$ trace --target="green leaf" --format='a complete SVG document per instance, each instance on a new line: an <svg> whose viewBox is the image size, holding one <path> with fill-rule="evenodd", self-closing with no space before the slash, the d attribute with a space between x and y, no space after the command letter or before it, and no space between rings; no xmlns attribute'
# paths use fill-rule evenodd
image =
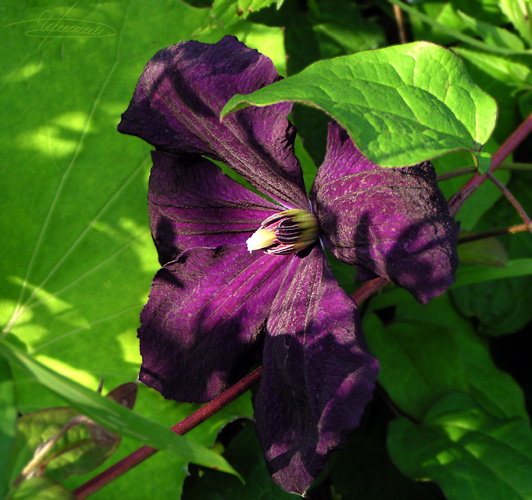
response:
<svg viewBox="0 0 532 500"><path fill-rule="evenodd" d="M462 286L487 281L520 276L525 276L532 275L532 259L514 259L508 261L504 267L498 268L482 266L463 266L457 273L457 286Z"/></svg>
<svg viewBox="0 0 532 500"><path fill-rule="evenodd" d="M158 50L190 38L197 28L208 24L210 9L197 9L177 0L77 3L59 0L45 7L42 2L2 1L2 24L21 23L0 29L0 47L9 47L0 58L2 124L0 128L0 144L7 161L2 164L2 205L0 225L7 236L0 250L0 329L10 332L34 359L94 390L103 376L107 389L137 379L140 362L137 334L140 311L147 300L151 282L159 266L150 232L146 201L151 147L140 140L118 134L115 128L128 105L145 64ZM161 452L135 468L135 491L127 487L128 481L117 481L106 487L100 498L153 498L152 478L158 485L157 494L164 498L179 494L186 473L187 461ZM116 35L99 38L50 38L45 40L24 35L27 30L40 28L37 19L49 9L55 18L65 17L106 24L116 30ZM64 404L63 400L39 384L22 369L13 366L18 411L25 413ZM165 400L161 395L142 386L136 411L170 428L198 407ZM277 63L286 63L281 29L248 24L245 28L236 24L232 27L252 48L259 48ZM219 428L236 415L253 415L248 395L190 434L205 446L211 445ZM125 437L110 462L115 462L138 448L138 441ZM210 41L214 42L226 33L219 29ZM77 476L66 480L76 487Z"/></svg>
<svg viewBox="0 0 532 500"><path fill-rule="evenodd" d="M246 422L244 427L231 441L224 455L228 461L232 462L246 482L242 483L235 478L212 471L207 471L200 476L185 483L182 500L213 500L236 499L268 500L272 499L281 500L295 500L301 498L297 495L286 492L273 482L265 462L252 422Z"/></svg>
<svg viewBox="0 0 532 500"><path fill-rule="evenodd" d="M458 251L459 261L463 263L469 263L479 265L500 267L504 267L508 261L508 255L502 243L496 238L492 237L459 244ZM462 231L461 236L465 236L472 233Z"/></svg>
<svg viewBox="0 0 532 500"><path fill-rule="evenodd" d="M509 31L474 18L459 10L458 9L457 13L469 28L470 28L477 34L487 43L493 46L500 47L505 47L512 50L521 51L525 48L521 39L517 36Z"/></svg>
<svg viewBox="0 0 532 500"><path fill-rule="evenodd" d="M391 457L402 472L408 476L420 480L430 479L438 482L448 500L529 500L532 496L532 482L529 477L532 466L532 431L527 421L522 419L499 420L477 407L468 395L453 393L443 398L431 408L422 425L416 425L402 417L391 423L388 443Z"/></svg>
<svg viewBox="0 0 532 500"><path fill-rule="evenodd" d="M75 408L96 422L117 433L134 438L140 442L158 449L169 451L186 461L209 467L213 467L225 472L235 473L231 466L220 456L183 436L176 435L172 431L129 410L109 399L47 368L11 345L4 340L0 340L0 352L13 363L17 364L41 384L57 394Z"/></svg>
<svg viewBox="0 0 532 500"><path fill-rule="evenodd" d="M532 16L532 9L529 1L511 0L499 0L499 7L503 13L507 16L521 36L527 43L532 48L532 28L530 23L530 19Z"/></svg>
<svg viewBox="0 0 532 500"><path fill-rule="evenodd" d="M513 61L506 57L490 54L469 49L462 47L454 47L453 51L468 61L481 71L485 72L497 80L518 90L526 90L531 88L532 84L532 71L529 64Z"/></svg>
<svg viewBox="0 0 532 500"><path fill-rule="evenodd" d="M19 418L17 426L17 446L16 451L17 463L13 464L12 476L17 475L21 472L21 465L27 466L32 461L31 467L25 467L24 475L29 478L37 471L56 481L60 482L72 474L80 474L92 471L107 459L118 447L120 440L120 434L113 434L114 439L107 439L105 444L100 445L95 442L87 425L87 417L80 417L80 413L69 407L57 407L27 414ZM41 447L46 443L46 448Z"/></svg>
<svg viewBox="0 0 532 500"><path fill-rule="evenodd" d="M365 50L378 48L385 45L385 35L383 29L371 19L365 18L361 15L359 6L355 3L346 2L342 0L330 0L319 4L319 8L314 13L310 8L307 16L316 35L322 59L359 52Z"/></svg>
<svg viewBox="0 0 532 500"><path fill-rule="evenodd" d="M215 0L212 6L212 12L210 16L208 27L203 30L198 31L198 33L204 32L208 32L215 29L225 29L238 22L245 19L253 12L276 3L278 10L281 6L283 1L275 0Z"/></svg>
<svg viewBox="0 0 532 500"><path fill-rule="evenodd" d="M451 295L460 313L468 317L473 317L478 324L478 331L484 335L499 336L515 332L525 327L532 319L532 275L501 279L453 289ZM477 231L481 232L522 223L522 220L513 207L504 197L496 204L492 208L477 225ZM530 231L512 234L503 235L498 238L503 242L511 260L532 256L532 239ZM521 171L512 172L512 178L508 188L527 213L531 213L532 207L532 199L530 195L530 188L532 177L529 172Z"/></svg>
<svg viewBox="0 0 532 500"><path fill-rule="evenodd" d="M476 158L476 163L478 170L480 174L486 174L489 170L491 166L492 160L492 158L490 154L486 152L482 151L474 156L475 160Z"/></svg>
<svg viewBox="0 0 532 500"><path fill-rule="evenodd" d="M8 465L12 452L15 439L15 432L17 417L17 412L15 404L14 388L12 379L10 366L5 358L0 355L0 498L3 498L8 488L9 480Z"/></svg>
<svg viewBox="0 0 532 500"><path fill-rule="evenodd" d="M271 59L280 75L286 75L286 54L284 48L284 34L282 28L275 28L243 21L231 25L222 31L219 30L196 33L192 38L203 43L215 43L227 34L235 36L242 42L251 48L260 49L260 52Z"/></svg>
<svg viewBox="0 0 532 500"><path fill-rule="evenodd" d="M451 304L448 295L433 300L426 308L412 301L397 308L395 322L384 329L372 315L363 323L369 348L380 360L381 369L379 380L395 403L408 414L421 420L436 401L447 393L458 391L470 394L483 409L500 418L522 417L528 419L524 401L523 392L513 379L494 365L488 346L473 330L469 322L459 315Z"/></svg>
<svg viewBox="0 0 532 500"><path fill-rule="evenodd" d="M528 276L532 275L532 259L511 259L503 267L463 265L459 267L456 273L456 282L452 285L451 289L457 288L463 286L494 280L523 276ZM380 309L407 302L412 296L402 288L393 288L388 291L384 291L381 295L377 296L372 302L373 309Z"/></svg>
<svg viewBox="0 0 532 500"><path fill-rule="evenodd" d="M24 481L21 486L14 490L5 500L75 500L75 496L69 491L64 488L60 485L47 478L42 477L40 478L35 478Z"/></svg>
<svg viewBox="0 0 532 500"><path fill-rule="evenodd" d="M461 60L447 49L425 42L415 43L364 52L315 63L297 74L244 96L234 96L223 109L222 115L250 105L264 106L283 101L301 102L324 110L346 128L355 143L368 158L380 165L390 167L411 165L453 151L462 149L477 154L488 139L495 125L496 103L471 81Z"/></svg>
<svg viewBox="0 0 532 500"><path fill-rule="evenodd" d="M364 329L370 350L376 355L380 363L379 381L389 394L396 405L403 411L417 419L422 419L435 400L454 390L467 391L468 387L460 352L457 342L445 329L439 328L435 325L411 322L395 322L386 328L379 328L376 317L365 322Z"/></svg>
<svg viewBox="0 0 532 500"><path fill-rule="evenodd" d="M388 0L393 4L397 5L404 11L430 25L437 28L454 39L459 40L486 51L507 55L514 55L521 54L532 55L530 52L522 50L516 50L488 44L477 39L464 34L460 31L439 22L426 15L414 8L409 6L400 0ZM509 0L513 2L517 0Z"/></svg>

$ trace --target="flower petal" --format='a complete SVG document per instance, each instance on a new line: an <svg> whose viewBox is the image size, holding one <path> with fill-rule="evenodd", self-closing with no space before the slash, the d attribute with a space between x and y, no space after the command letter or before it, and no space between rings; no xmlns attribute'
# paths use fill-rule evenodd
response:
<svg viewBox="0 0 532 500"><path fill-rule="evenodd" d="M434 169L429 162L406 168L383 168L372 163L359 152L343 128L336 124L330 124L327 155L318 172L311 194L312 203L319 220L324 240L336 257L357 267L362 279L368 279L376 275L390 279L410 291L424 305L432 298L444 292L454 281L454 274L457 264L457 254L456 250L458 226L450 215L443 195L437 185Z"/></svg>
<svg viewBox="0 0 532 500"><path fill-rule="evenodd" d="M161 266L173 260L186 249L199 246L212 247L223 245L242 244L259 228L263 220L283 208L267 201L226 176L218 167L208 160L199 156L180 157L169 153L156 151L152 152L153 166L150 176L148 197L151 228L152 235L158 252Z"/></svg>
<svg viewBox="0 0 532 500"><path fill-rule="evenodd" d="M261 383L255 401L255 415L257 430L273 478L286 490L302 494L323 468L330 452L343 443L349 434L358 424L366 403L370 400L378 370L378 362L368 351L363 340L356 305L337 284L326 264L321 249L316 245L306 258L296 257L289 263L267 324Z"/></svg>
<svg viewBox="0 0 532 500"><path fill-rule="evenodd" d="M192 248L182 253L179 258L165 265L154 278L149 299L141 314L141 326L138 332L142 362L139 380L162 393L164 397L181 401L205 402L211 399L242 378L260 357L254 357L254 349L258 347L259 334L263 331L270 308L284 274L283 270L293 256L270 256L262 252L248 253L245 244L213 248Z"/></svg>
<svg viewBox="0 0 532 500"><path fill-rule="evenodd" d="M291 208L308 208L301 169L293 151L295 132L287 117L293 105L284 103L262 108L253 107L233 113L220 122L220 112L228 100L237 93L246 94L280 79L271 61L256 51L248 48L234 37L227 36L215 44L205 44L193 41L183 42L159 51L148 63L138 83L133 98L118 127L120 132L140 137L159 149L179 154L199 154L223 161L243 176L262 192L285 203Z"/></svg>

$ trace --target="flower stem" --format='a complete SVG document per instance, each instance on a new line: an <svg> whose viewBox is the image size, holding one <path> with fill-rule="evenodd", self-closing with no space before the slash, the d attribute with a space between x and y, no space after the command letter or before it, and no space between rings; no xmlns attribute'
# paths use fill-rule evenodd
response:
<svg viewBox="0 0 532 500"><path fill-rule="evenodd" d="M522 224L512 226L475 234L471 234L459 237L458 242L460 244L487 238L501 235L506 234L510 234L527 231L532 231L532 225Z"/></svg>
<svg viewBox="0 0 532 500"><path fill-rule="evenodd" d="M262 367L259 367L227 390L180 422L173 427L172 431L178 434L184 434L192 429L226 406L241 395L258 382L262 372ZM73 491L74 496L78 500L84 499L97 491L157 452L157 449L147 446L143 446L134 452L96 476Z"/></svg>
<svg viewBox="0 0 532 500"><path fill-rule="evenodd" d="M446 180L464 175L475 173L478 169L474 166L468 166L460 168L445 172L437 175L437 180L438 182Z"/></svg>
<svg viewBox="0 0 532 500"><path fill-rule="evenodd" d="M215 414L256 384L260 379L262 372L262 367L260 366L241 380L214 399L171 428L173 432L182 435L189 431ZM82 500L91 495L156 453L157 449L147 446L143 446L82 485L73 491L76 500ZM391 282L383 278L377 278L362 284L352 297L358 304L382 287Z"/></svg>
<svg viewBox="0 0 532 500"><path fill-rule="evenodd" d="M525 138L532 130L532 112L527 118L514 132L505 142L492 157L492 163L488 172L492 173L502 162ZM480 174L476 173L460 190L451 197L448 203L451 214L454 218L465 201L488 177L486 174Z"/></svg>
<svg viewBox="0 0 532 500"><path fill-rule="evenodd" d="M382 287L391 283L390 281L384 278L379 277L369 281L363 283L351 296L356 303L359 304L370 296Z"/></svg>

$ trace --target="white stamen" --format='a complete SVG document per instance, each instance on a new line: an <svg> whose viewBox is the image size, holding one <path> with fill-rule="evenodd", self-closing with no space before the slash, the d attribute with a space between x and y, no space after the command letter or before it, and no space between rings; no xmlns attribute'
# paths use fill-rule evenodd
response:
<svg viewBox="0 0 532 500"><path fill-rule="evenodd" d="M255 250L266 248L274 244L274 241L276 237L275 232L260 228L252 234L252 235L246 242L248 250L250 253Z"/></svg>

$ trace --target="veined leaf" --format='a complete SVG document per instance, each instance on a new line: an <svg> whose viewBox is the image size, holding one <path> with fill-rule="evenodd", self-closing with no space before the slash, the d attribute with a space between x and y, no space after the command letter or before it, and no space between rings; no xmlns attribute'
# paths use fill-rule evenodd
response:
<svg viewBox="0 0 532 500"><path fill-rule="evenodd" d="M532 466L532 431L527 421L519 418L506 420L499 420L477 407L468 395L454 392L443 398L432 407L422 425L417 425L403 417L390 424L389 449L392 459L404 474L420 480L430 479L438 482L449 500L529 500L532 496L532 482L529 477Z"/></svg>
<svg viewBox="0 0 532 500"><path fill-rule="evenodd" d="M373 162L386 167L408 166L456 150L470 151L482 166L489 161L481 152L482 146L488 139L495 125L496 103L471 81L462 61L450 51L439 46L424 42L409 44L353 54L315 63L298 74L260 89L250 94L234 96L225 106L221 116L250 105L265 106L284 101L294 101L317 107L328 113L345 128L361 151Z"/></svg>

